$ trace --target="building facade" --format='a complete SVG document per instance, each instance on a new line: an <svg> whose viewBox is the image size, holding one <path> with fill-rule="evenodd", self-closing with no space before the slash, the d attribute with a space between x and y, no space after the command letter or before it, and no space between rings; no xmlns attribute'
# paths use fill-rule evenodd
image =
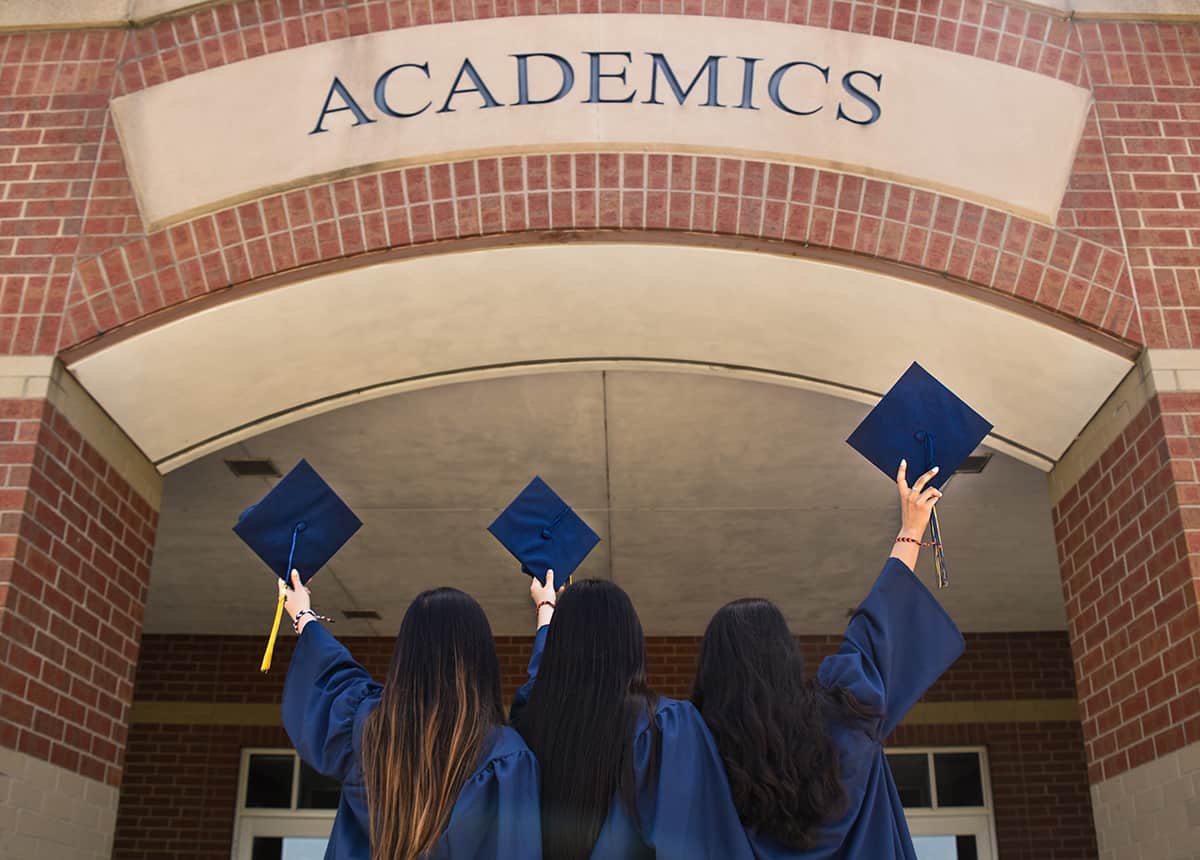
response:
<svg viewBox="0 0 1200 860"><path fill-rule="evenodd" d="M607 540L596 570L631 589L651 638L652 679L664 694L686 696L704 620L723 601L763 582L750 550L775 563L857 571L887 545L856 530L887 516L847 500L812 506L772 483L774 474L810 475L809 498L861 483L833 445L913 358L932 368L994 421L986 485L957 476L959 559L945 603L967 633L968 651L890 740L916 835L954 838L958 858L1196 858L1200 837L1200 11L1192 0L794 0L514 2L19 0L0 9L0 857L265 857L328 831L328 791L292 761L276 713L288 641L271 675L256 672L264 606L231 571L257 570L222 534L265 485L217 485L226 462L294 458L314 450L363 462L346 495L358 510L405 511L401 556L364 534L373 559L396 557L404 601L347 562L323 589L352 612L337 622L366 666L382 673L403 602L439 575L439 558L473 569L495 551L474 542L470 477L501 461L513 471L481 478L499 509L516 474L558 474ZM803 578L775 593L814 663L836 647L838 623L871 579ZM509 692L519 683L529 639L520 603L463 574L493 617ZM410 459L369 461L401 427ZM661 462L674 463L679 498L662 496ZM726 456L742 478L705 484ZM627 573L652 561L666 572L653 583ZM723 528L735 550L703 542Z"/></svg>

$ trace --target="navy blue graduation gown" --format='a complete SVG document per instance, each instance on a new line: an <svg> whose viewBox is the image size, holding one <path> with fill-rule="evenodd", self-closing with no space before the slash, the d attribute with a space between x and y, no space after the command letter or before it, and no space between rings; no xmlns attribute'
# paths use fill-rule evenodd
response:
<svg viewBox="0 0 1200 860"><path fill-rule="evenodd" d="M844 688L879 718L864 722L831 724L830 729L840 753L841 777L849 798L849 809L841 820L820 830L817 848L804 852L783 848L768 838L752 834L756 856L763 860L916 860L901 801L885 757L883 742L910 709L946 669L961 655L965 645L960 631L939 603L903 562L889 558L870 593L850 620L839 652L821 662L816 678L826 689Z"/></svg>
<svg viewBox="0 0 1200 860"><path fill-rule="evenodd" d="M631 817L620 799L615 797L590 857L594 860L634 860L645 857L660 860L752 860L751 846L738 817L720 755L702 717L690 702L659 698L654 718L660 734L660 757L657 779L652 779L652 739L649 714L642 717L635 731L633 758L638 788L637 801L638 821ZM529 679L514 698L512 710L514 721L527 702L534 685L548 630L548 624L537 631L529 666Z"/></svg>
<svg viewBox="0 0 1200 860"><path fill-rule="evenodd" d="M379 703L382 687L319 622L309 622L300 636L287 674L282 703L283 724L300 757L317 771L342 782L341 797L325 857L329 860L370 860L370 830L361 759L363 721ZM540 813L537 762L520 736L507 726L496 728L488 738L478 766L463 786L446 829L427 860L541 860Z"/></svg>

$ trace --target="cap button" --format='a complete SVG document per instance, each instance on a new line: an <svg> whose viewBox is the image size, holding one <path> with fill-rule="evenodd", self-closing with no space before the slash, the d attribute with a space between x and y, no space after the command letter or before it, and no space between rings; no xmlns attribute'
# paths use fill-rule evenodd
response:
<svg viewBox="0 0 1200 860"><path fill-rule="evenodd" d="M549 527L547 527L542 529L541 535L543 539L550 539L551 535L551 531Z"/></svg>

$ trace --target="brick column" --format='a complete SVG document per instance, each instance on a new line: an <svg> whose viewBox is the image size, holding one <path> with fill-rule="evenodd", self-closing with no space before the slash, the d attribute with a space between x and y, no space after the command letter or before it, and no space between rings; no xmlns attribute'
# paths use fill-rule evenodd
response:
<svg viewBox="0 0 1200 860"><path fill-rule="evenodd" d="M1194 859L1200 838L1200 631L1200 350L1147 352L1050 476L1053 510L1101 858Z"/></svg>
<svg viewBox="0 0 1200 860"><path fill-rule="evenodd" d="M157 472L76 384L48 358L0 358L0 858L69 860L108 857L111 847L161 485Z"/></svg>

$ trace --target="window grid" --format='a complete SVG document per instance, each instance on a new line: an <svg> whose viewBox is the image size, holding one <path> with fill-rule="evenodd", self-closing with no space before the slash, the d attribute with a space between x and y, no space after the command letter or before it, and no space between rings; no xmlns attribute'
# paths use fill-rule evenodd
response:
<svg viewBox="0 0 1200 860"><path fill-rule="evenodd" d="M926 755L931 806L906 808L906 814L934 813L945 814L976 812L983 810L992 811L992 800L989 769L986 748L978 747L890 747L885 750L886 755L899 754L913 755L922 754ZM983 801L983 806L952 807L941 807L938 800L935 755L948 753L974 753L978 758Z"/></svg>
<svg viewBox="0 0 1200 860"><path fill-rule="evenodd" d="M336 816L336 809L298 808L301 771L301 761L295 750L286 748L243 748L240 766L237 813L239 817L272 818L327 818L331 820ZM246 806L251 757L261 755L289 755L292 759L292 778L290 794L290 806L286 808L259 808Z"/></svg>

